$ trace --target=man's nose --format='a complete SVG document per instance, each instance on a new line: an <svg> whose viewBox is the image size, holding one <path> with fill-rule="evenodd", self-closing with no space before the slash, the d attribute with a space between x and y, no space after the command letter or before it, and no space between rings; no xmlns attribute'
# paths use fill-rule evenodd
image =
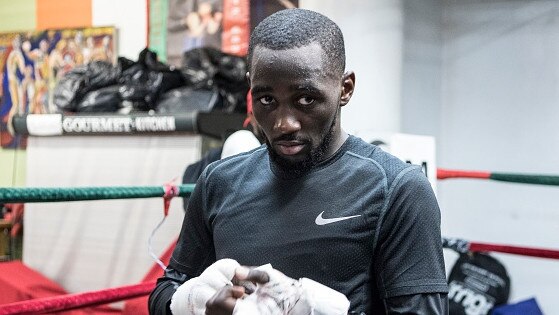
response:
<svg viewBox="0 0 559 315"><path fill-rule="evenodd" d="M289 134L294 133L300 130L301 129L301 125L299 121L293 114L288 111L284 111L284 112L280 114L278 118L277 118L274 126L276 130L278 130L283 134Z"/></svg>

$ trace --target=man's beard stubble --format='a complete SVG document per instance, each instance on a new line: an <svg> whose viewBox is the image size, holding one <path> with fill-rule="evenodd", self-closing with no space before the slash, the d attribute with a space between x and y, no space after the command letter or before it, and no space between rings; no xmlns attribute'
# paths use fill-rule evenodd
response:
<svg viewBox="0 0 559 315"><path fill-rule="evenodd" d="M285 172L294 175L302 174L308 171L324 160L324 155L330 146L333 139L334 130L339 110L334 117L329 129L317 148L312 148L303 161L297 162L292 162L286 159L273 150L271 144L267 138L265 140L270 160ZM295 135L287 135L281 140L294 140L296 139Z"/></svg>

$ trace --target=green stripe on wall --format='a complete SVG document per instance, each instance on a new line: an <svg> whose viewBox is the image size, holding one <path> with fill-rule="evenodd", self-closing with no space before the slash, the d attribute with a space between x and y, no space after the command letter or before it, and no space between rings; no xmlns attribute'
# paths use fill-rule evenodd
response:
<svg viewBox="0 0 559 315"><path fill-rule="evenodd" d="M36 28L36 0L0 0L0 32L20 31L33 30Z"/></svg>
<svg viewBox="0 0 559 315"><path fill-rule="evenodd" d="M157 53L158 59L163 62L166 62L167 53L166 52L167 25L168 7L168 0L150 0L149 3L150 7L149 8L149 48Z"/></svg>
<svg viewBox="0 0 559 315"><path fill-rule="evenodd" d="M4 149L0 148L0 187L21 187L25 186L26 168L26 151L20 149L16 150L12 149Z"/></svg>

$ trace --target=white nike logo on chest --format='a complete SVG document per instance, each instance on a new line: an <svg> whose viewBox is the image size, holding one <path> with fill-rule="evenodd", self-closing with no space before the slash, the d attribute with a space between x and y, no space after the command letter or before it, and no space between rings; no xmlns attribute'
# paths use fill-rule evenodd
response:
<svg viewBox="0 0 559 315"><path fill-rule="evenodd" d="M361 216L362 215L356 215L343 217L333 218L323 218L322 214L323 216L324 211L323 211L316 217L315 222L318 225L324 225L328 224L345 220Z"/></svg>

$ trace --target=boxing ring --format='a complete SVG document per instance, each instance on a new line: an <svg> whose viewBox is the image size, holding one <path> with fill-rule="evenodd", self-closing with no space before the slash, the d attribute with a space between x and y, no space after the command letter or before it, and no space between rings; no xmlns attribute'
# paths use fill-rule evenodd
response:
<svg viewBox="0 0 559 315"><path fill-rule="evenodd" d="M7 203L67 202L74 201L143 198L163 198L163 218L167 217L171 200L175 197L186 197L194 190L194 185L175 185L168 183L162 186L135 186L101 187L57 188L0 188L0 201ZM81 293L54 296L0 305L0 315L7 314L37 314L77 309L147 296L155 286L155 281L149 280L138 284L117 287ZM443 247L459 253L478 252L493 252L559 260L559 250L499 244L472 242L464 239L443 237L442 241ZM527 184L559 186L559 176L547 175L523 174L499 173L437 169L437 179L442 180L454 178L469 178L502 181ZM154 265L151 273L161 274L160 266ZM169 256L172 251L172 246L166 250L165 255Z"/></svg>

